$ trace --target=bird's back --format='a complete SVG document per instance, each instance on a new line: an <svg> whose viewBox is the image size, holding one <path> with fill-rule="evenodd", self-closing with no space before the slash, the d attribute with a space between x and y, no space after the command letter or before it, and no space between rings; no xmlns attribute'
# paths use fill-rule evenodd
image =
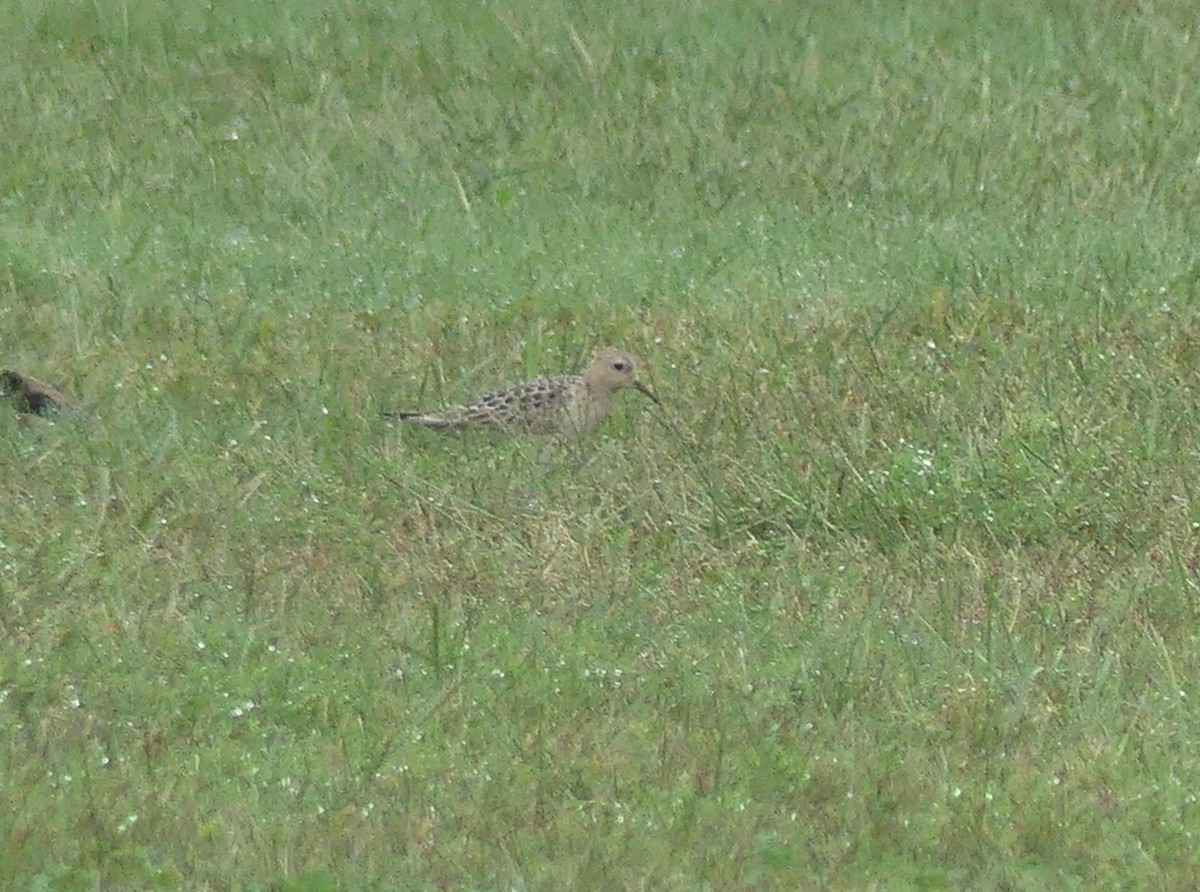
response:
<svg viewBox="0 0 1200 892"><path fill-rule="evenodd" d="M402 420L438 429L453 429L473 427L498 428L532 427L538 429L551 429L561 426L572 395L582 387L583 381L579 376L561 375L529 380L510 387L497 389L484 394L468 403L438 412L399 414Z"/></svg>

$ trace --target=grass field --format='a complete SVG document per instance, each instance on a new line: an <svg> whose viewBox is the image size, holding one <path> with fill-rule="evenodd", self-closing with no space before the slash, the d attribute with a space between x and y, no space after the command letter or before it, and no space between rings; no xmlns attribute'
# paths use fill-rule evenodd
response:
<svg viewBox="0 0 1200 892"><path fill-rule="evenodd" d="M1200 419L1200 22L1192 2L681 2L677 4L234 2L183 5L17 0L1 5L0 365L60 384L90 410L91 420L30 427L0 410L0 888L17 890L512 890L1195 889L1200 882ZM577 369L605 342L631 350L664 409L626 391L613 417L587 439L456 437L396 428L381 411L443 405L516 378Z"/></svg>

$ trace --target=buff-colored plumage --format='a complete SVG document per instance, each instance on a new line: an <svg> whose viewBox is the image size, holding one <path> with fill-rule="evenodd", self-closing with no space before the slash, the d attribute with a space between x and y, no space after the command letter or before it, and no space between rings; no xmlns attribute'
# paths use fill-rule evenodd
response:
<svg viewBox="0 0 1200 892"><path fill-rule="evenodd" d="M592 362L581 375L563 375L538 378L489 392L465 404L439 411L392 413L404 422L442 430L454 430L475 428L530 429L543 432L558 432L578 435L584 433L609 414L612 394L621 389L633 387L658 403L657 397L636 378L633 359L626 353L610 346L597 350Z"/></svg>

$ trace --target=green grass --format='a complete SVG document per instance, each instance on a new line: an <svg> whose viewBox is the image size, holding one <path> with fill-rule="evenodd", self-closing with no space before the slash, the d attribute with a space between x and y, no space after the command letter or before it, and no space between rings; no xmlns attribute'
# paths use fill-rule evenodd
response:
<svg viewBox="0 0 1200 892"><path fill-rule="evenodd" d="M1200 538L1196 372L1200 364L1200 35L1192 3L691 3L610 9L594 4L120 4L15 1L1 7L0 117L5 123L0 193L0 365L61 384L93 412L91 422L29 428L0 413L0 887L42 890L679 889L1193 889L1200 881ZM516 377L576 369L601 342L629 348L664 401L664 416L633 392L585 442L440 436L393 428L379 412L449 402Z"/></svg>

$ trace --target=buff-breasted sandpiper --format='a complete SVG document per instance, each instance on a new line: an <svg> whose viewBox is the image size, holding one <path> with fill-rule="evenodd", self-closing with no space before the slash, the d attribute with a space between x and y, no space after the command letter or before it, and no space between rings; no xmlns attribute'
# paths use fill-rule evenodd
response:
<svg viewBox="0 0 1200 892"><path fill-rule="evenodd" d="M584 433L609 414L611 397L617 390L635 388L657 404L658 398L636 377L633 360L629 354L610 346L598 349L591 363L581 375L562 375L541 377L489 392L467 403L438 411L388 413L402 421L440 430L455 430L475 428L528 429L577 435Z"/></svg>

